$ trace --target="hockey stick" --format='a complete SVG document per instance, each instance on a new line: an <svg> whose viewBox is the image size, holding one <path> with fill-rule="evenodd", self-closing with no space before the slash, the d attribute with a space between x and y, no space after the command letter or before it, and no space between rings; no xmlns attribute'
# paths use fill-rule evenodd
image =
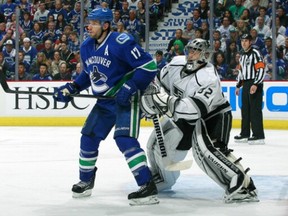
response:
<svg viewBox="0 0 288 216"><path fill-rule="evenodd" d="M159 117L160 116L156 115L152 117L152 118L155 130L156 136L157 141L160 149L162 160L164 167L165 170L170 171L176 171L189 169L192 165L193 160L189 160L177 162L172 162L168 157L164 142L164 136L162 128L159 122Z"/></svg>
<svg viewBox="0 0 288 216"><path fill-rule="evenodd" d="M0 72L0 82L3 89L6 93L18 94L22 94L39 95L47 95L52 96L55 94L52 92L46 92L30 91L26 91L14 90L10 89L6 81L6 78L3 72L1 70ZM78 94L74 95L69 95L72 97L86 98L103 99L113 99L113 97L102 96L98 96L85 94Z"/></svg>

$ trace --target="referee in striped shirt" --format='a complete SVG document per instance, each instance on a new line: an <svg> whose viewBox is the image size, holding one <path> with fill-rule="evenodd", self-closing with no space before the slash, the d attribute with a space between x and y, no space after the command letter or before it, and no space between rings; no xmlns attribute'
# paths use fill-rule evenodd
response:
<svg viewBox="0 0 288 216"><path fill-rule="evenodd" d="M250 144L264 144L265 134L264 136L263 121L262 107L263 97L262 99L263 91L263 82L265 74L264 70L265 66L260 52L252 47L252 36L248 34L241 35L241 45L244 51L240 58L240 68L237 80L236 90L235 92L238 97L240 90L242 86L242 99L241 118L242 116L241 125L241 131L240 135L234 137L235 142L247 142ZM252 131L252 135L251 137L250 126Z"/></svg>

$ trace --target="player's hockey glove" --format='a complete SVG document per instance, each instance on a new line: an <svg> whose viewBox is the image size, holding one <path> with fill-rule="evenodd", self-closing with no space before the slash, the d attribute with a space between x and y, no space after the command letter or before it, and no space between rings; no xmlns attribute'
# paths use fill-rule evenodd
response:
<svg viewBox="0 0 288 216"><path fill-rule="evenodd" d="M140 105L143 112L149 115L162 115L166 114L167 116L172 117L173 116L175 103L177 100L177 98L173 96L171 96L164 92L160 93L157 93L148 95L144 95L141 97L141 101Z"/></svg>
<svg viewBox="0 0 288 216"><path fill-rule="evenodd" d="M127 82L123 84L123 85L120 89L116 95L116 102L121 106L129 106L131 103L131 97L137 92L137 88L135 84L132 80L128 80Z"/></svg>
<svg viewBox="0 0 288 216"><path fill-rule="evenodd" d="M72 99L71 95L79 94L79 87L76 83L72 82L68 83L65 84L65 85L58 87L60 88L55 89L53 97L56 101L63 102L65 102L66 103L71 101Z"/></svg>

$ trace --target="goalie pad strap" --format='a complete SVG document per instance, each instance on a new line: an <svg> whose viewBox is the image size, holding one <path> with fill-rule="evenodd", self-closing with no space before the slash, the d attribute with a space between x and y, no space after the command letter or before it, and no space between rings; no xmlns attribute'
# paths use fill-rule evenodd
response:
<svg viewBox="0 0 288 216"><path fill-rule="evenodd" d="M201 169L221 187L225 189L226 192L230 194L236 192L241 189L244 183L245 173L224 155L224 154L214 147L213 143L208 135L205 123L203 119L199 119L196 123L196 126L192 136L192 149L194 158L197 163Z"/></svg>

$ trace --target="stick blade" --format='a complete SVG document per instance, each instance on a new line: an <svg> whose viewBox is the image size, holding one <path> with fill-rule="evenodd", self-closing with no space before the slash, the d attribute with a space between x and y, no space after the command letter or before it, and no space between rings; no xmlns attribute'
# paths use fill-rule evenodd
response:
<svg viewBox="0 0 288 216"><path fill-rule="evenodd" d="M0 82L3 89L6 93L10 93L10 91L8 90L10 90L8 85L6 81L6 77L3 71L1 69L0 72Z"/></svg>

